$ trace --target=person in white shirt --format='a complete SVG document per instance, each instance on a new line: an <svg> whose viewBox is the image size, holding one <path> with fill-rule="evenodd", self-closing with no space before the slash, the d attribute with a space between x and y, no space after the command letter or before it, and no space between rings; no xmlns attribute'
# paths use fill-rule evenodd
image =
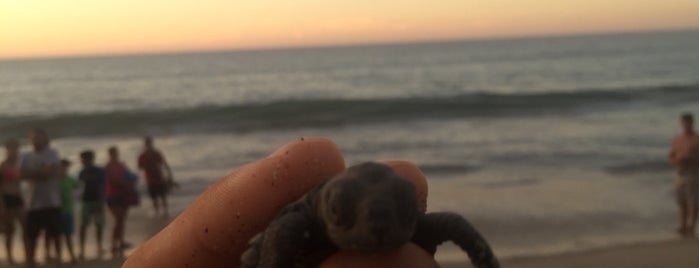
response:
<svg viewBox="0 0 699 268"><path fill-rule="evenodd" d="M49 146L49 137L43 129L35 128L30 131L29 138L34 150L22 156L20 167L20 173L21 177L29 182L30 188L30 192L28 209L26 221L26 239L27 246L26 259L28 268L36 266L35 255L37 240L40 232L43 230L49 241L55 244L57 253L60 253L60 241L58 237L61 231L61 220L60 207L61 203L59 185L59 177L60 159L58 153Z"/></svg>

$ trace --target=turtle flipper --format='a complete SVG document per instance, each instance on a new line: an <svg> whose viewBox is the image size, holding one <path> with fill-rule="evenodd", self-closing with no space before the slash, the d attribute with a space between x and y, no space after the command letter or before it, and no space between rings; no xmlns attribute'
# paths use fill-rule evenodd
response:
<svg viewBox="0 0 699 268"><path fill-rule="evenodd" d="M428 213L418 218L416 231L412 241L417 244L430 253L434 255L437 246L446 241L452 241L467 253L473 265L479 268L498 268L499 264L488 243L468 221L460 215L453 213L439 212L441 213Z"/></svg>
<svg viewBox="0 0 699 268"><path fill-rule="evenodd" d="M300 213L292 212L280 216L272 222L264 232L257 235L250 240L250 247L241 255L242 267L247 268L270 268L293 267L294 264L308 241L308 233L311 223L307 215Z"/></svg>
<svg viewBox="0 0 699 268"><path fill-rule="evenodd" d="M242 254L241 259L241 268L257 268L260 261L261 253L261 245L264 238L263 233L259 233L253 237L249 242L249 248Z"/></svg>

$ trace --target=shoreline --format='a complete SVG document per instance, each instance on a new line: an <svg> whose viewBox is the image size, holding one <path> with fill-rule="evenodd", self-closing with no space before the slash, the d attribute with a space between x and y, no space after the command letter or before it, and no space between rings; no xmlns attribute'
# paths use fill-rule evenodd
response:
<svg viewBox="0 0 699 268"><path fill-rule="evenodd" d="M699 239L693 238L670 240L624 244L573 252L566 252L547 255L531 256L522 256L500 259L501 267L525 268L568 267L572 268L595 267L617 267L649 268L658 267L691 268L699 267ZM441 267L449 268L464 267L464 263L451 262L440 262ZM471 267L470 263L465 267Z"/></svg>
<svg viewBox="0 0 699 268"><path fill-rule="evenodd" d="M694 238L684 239L677 238L652 241L625 243L580 250L538 255L525 255L508 257L500 259L502 267L525 268L569 267L573 268L592 267L645 267L649 268L654 267L691 268L699 267L699 239ZM172 219L152 219L146 216L148 209L139 209L134 212L134 224L127 226L130 232L128 236L130 241L135 243L134 248L127 251L127 255L162 228ZM87 261L74 264L64 263L62 267L96 267L119 268L125 259L95 259L93 255ZM463 252L463 261L438 261L441 267L449 268L464 267L471 267L467 256ZM54 267L55 265L42 264L38 267ZM6 264L4 257L0 261L0 266ZM23 255L15 256L23 260ZM88 248L95 244L88 243Z"/></svg>

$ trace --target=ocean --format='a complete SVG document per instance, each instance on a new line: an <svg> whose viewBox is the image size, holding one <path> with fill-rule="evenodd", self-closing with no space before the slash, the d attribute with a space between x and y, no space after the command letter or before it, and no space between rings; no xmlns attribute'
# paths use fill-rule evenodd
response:
<svg viewBox="0 0 699 268"><path fill-rule="evenodd" d="M326 136L337 142L349 165L374 159L404 159L418 164L427 175L430 188L428 210L459 212L475 224L486 236L500 257L537 255L672 238L677 214L672 193L673 171L666 159L671 138L679 132L678 116L685 111L699 114L699 31L662 32L550 37L272 50L11 60L0 61L0 138L25 137L30 127L43 126L54 139L52 144L65 157L77 161L80 150L96 149L99 163L105 162L107 146L118 145L127 164L134 168L143 135L155 135L156 145L164 152L182 186L172 197L175 210L182 210L209 185L238 166L264 156L285 143L302 136ZM439 250L438 259L449 261L466 257L448 244Z"/></svg>

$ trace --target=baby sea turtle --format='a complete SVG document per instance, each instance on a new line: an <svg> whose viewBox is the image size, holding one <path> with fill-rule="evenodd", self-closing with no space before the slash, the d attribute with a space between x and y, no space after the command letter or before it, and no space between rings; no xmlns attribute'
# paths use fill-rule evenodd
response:
<svg viewBox="0 0 699 268"><path fill-rule="evenodd" d="M431 254L435 253L438 245L446 241L452 241L467 253L474 266L493 268L500 266L487 242L468 221L458 214L441 212L435 213L424 213L418 210L416 191L414 185L387 166L377 163L367 162L349 168L334 177L324 181L307 193L297 201L284 207L266 229L251 239L249 248L241 257L242 265L247 268L260 267L317 267L321 262L339 249L374 253L397 248L409 242L415 243Z"/></svg>

